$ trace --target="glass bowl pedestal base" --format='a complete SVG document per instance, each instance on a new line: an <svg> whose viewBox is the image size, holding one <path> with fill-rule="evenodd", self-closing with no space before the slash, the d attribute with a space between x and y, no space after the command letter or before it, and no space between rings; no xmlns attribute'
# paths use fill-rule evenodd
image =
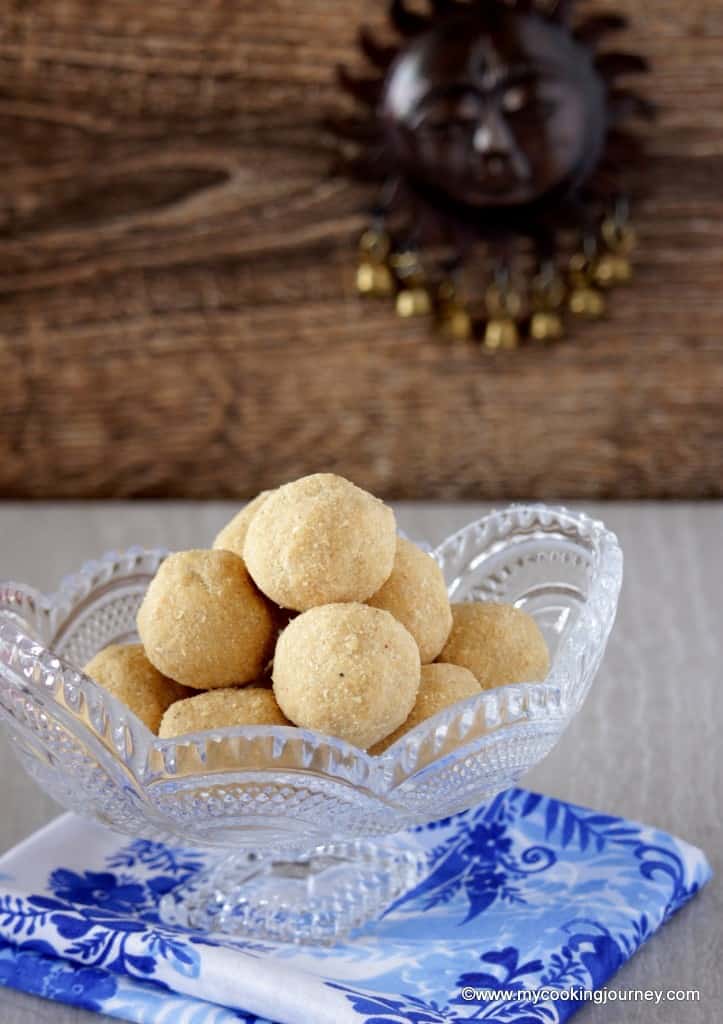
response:
<svg viewBox="0 0 723 1024"><path fill-rule="evenodd" d="M160 908L161 919L167 924L199 931L285 942L307 942L330 946L341 940L352 930L382 915L385 910L420 881L427 864L423 851L387 843L377 843L358 840L319 847L307 854L236 854L226 857L163 897Z"/></svg>

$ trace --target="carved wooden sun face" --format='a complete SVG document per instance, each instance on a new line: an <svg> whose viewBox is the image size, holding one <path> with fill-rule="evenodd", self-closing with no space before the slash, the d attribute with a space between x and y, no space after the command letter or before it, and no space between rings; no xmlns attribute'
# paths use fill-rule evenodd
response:
<svg viewBox="0 0 723 1024"><path fill-rule="evenodd" d="M360 46L375 73L362 79L339 69L341 86L363 106L357 114L332 121L336 134L356 144L347 168L354 175L381 183L371 231L362 238L358 285L360 292L395 296L402 317L428 311L459 336L483 336L488 347L514 347L523 336L549 340L563 333L563 313L599 317L606 306L601 289L628 281L633 240L624 178L638 151L637 138L624 129L627 118L652 116L652 105L618 82L618 76L647 71L647 62L635 54L598 50L601 40L627 23L616 14L593 15L575 25L572 15L576 0L427 0L427 12L419 13L420 0L390 0L389 18L400 39L396 45L382 45L365 28L360 31ZM520 282L513 242L521 237L531 241L537 264ZM461 300L465 273L477 261L472 280L493 280L480 300L473 293ZM561 250L560 239L575 236L576 251Z"/></svg>
<svg viewBox="0 0 723 1024"><path fill-rule="evenodd" d="M538 17L492 6L485 12L471 12L453 17L422 33L400 52L385 78L381 102L381 116L394 159L409 178L423 188L443 192L454 201L480 208L526 204L555 191L573 187L599 159L605 136L605 86L588 52L561 28Z"/></svg>

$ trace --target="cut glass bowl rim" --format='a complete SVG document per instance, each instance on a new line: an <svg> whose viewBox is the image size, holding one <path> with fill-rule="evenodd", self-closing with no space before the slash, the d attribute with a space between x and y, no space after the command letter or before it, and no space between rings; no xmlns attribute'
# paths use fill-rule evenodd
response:
<svg viewBox="0 0 723 1024"><path fill-rule="evenodd" d="M44 644L42 637L56 635L67 617L100 591L103 583L135 573L152 574L169 550L134 546L122 552L112 551L85 563L78 572L64 578L56 592L47 595L30 586L12 581L0 581L0 664L22 684L35 683L53 699L53 712L74 731L81 725L146 782L165 772L176 775L180 758L187 764L182 775L222 775L252 769L256 751L265 753L260 771L269 770L273 761L281 761L292 744L298 768L328 775L382 795L446 761L459 759L484 735L540 720L559 723L560 732L582 704L596 670L614 620L622 576L622 554L616 536L600 521L566 507L519 503L490 513L456 531L431 552L438 562L465 565L465 551L497 536L503 548L505 530L511 527L542 531L551 526L566 527L591 544L592 553L589 591L577 619L559 647L547 679L492 688L445 709L416 726L377 757L341 739L307 729L289 726L233 726L161 740L126 706ZM579 672L580 658L595 650L586 674ZM231 749L237 759L231 769L228 759ZM79 715L86 708L86 721Z"/></svg>

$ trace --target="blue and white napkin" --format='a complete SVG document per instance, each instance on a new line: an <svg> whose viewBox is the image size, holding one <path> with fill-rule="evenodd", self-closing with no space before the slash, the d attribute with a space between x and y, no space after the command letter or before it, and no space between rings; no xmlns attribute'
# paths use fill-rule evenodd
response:
<svg viewBox="0 0 723 1024"><path fill-rule="evenodd" d="M555 1024L566 1020L680 907L709 879L711 872L703 853L685 842L653 828L518 789L510 789L485 805L419 830L417 838L429 851L428 875L384 917L333 950L211 938L162 926L157 917L160 896L204 866L204 854L142 840L130 841L71 815L63 816L0 859L0 984L141 1024L268 1024L455 1024L470 1020L509 1024Z"/></svg>

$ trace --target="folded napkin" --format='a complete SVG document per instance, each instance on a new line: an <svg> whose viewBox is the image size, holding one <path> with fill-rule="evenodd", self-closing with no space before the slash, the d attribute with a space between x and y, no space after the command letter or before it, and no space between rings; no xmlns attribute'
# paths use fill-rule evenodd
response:
<svg viewBox="0 0 723 1024"><path fill-rule="evenodd" d="M239 1020L255 1024L447 1024L471 1020L510 1024L553 1024L564 1021L583 1003L583 992L597 990L712 874L703 853L688 844L653 828L513 788L483 806L416 830L429 855L429 873L384 916L332 950L210 937L162 926L156 913L160 896L206 865L202 853L143 840L131 841L66 814L0 859L0 984L142 1024L227 1024Z"/></svg>

